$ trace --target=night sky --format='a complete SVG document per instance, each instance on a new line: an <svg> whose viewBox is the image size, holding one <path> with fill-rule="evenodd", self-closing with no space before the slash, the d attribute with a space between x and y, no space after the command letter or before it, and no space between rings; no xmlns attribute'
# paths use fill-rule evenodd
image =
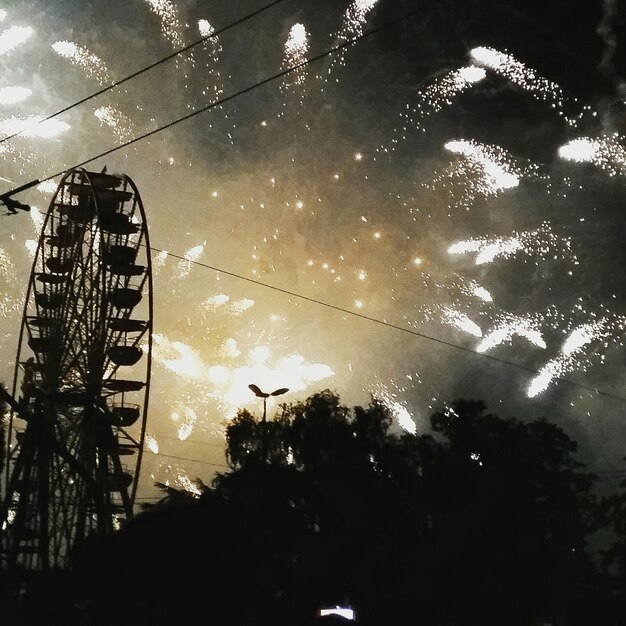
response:
<svg viewBox="0 0 626 626"><path fill-rule="evenodd" d="M489 3L483 1L287 0L104 94L35 127L33 117L49 115L266 5L261 1L65 0L56 2L13 2L0 5L0 136L5 137L28 125L24 134L1 144L0 191L45 179L240 91L247 92L86 165L87 170L126 173L137 185L145 206L153 249L154 303L153 365L141 497L153 496L155 480L183 486L223 468L223 427L241 406L261 414L263 404L247 387L252 382L267 390L290 387L280 401L293 402L327 387L338 392L345 404L367 403L371 393L393 408L397 430L428 432L430 414L460 397L482 398L500 416L548 417L581 443L581 456L595 470L621 469L626 452L624 350L626 322L624 194L626 117L624 11L617 0ZM1 380L12 382L20 318L38 230L60 176L18 196L33 206L31 212L0 218ZM378 27L377 33L252 90L248 87Z"/></svg>

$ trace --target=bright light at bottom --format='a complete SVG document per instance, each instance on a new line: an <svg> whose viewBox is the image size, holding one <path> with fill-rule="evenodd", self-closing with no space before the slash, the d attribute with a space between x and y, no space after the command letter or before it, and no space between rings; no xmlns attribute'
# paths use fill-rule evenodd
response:
<svg viewBox="0 0 626 626"><path fill-rule="evenodd" d="M319 610L319 616L337 615L349 620L355 620L354 610L350 608L337 606L334 608L324 608Z"/></svg>

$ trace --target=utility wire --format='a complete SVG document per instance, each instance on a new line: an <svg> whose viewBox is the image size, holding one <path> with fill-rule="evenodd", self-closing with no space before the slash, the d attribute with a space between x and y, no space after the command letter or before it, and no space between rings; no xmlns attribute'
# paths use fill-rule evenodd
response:
<svg viewBox="0 0 626 626"><path fill-rule="evenodd" d="M71 169L76 169L160 132L236 98L323 58L350 46L368 37L406 20L418 13L417 8L401 16L388 21L304 61L281 71L197 110L103 152L43 179L37 179L7 192L2 196L8 196L59 176ZM274 286L225 270L196 261L191 261L182 256L152 247L156 252L167 252L170 256L267 288L350 315L450 347L534 374L539 373L536 369L490 355L441 339L343 308L323 301ZM615 394L556 376L554 380L606 397L626 402L626 397ZM113 87L133 77L203 41L201 40L126 78L111 85ZM242 19L238 23L282 1L277 0Z"/></svg>
<svg viewBox="0 0 626 626"><path fill-rule="evenodd" d="M152 453L156 456L160 456L177 459L179 460L195 462L200 463L207 465L229 469L231 468L228 465L213 463L197 459L168 454L162 453L158 453Z"/></svg>
<svg viewBox="0 0 626 626"><path fill-rule="evenodd" d="M21 134L32 127L34 127L58 116L127 82L184 53L198 45L227 31L237 26L262 13L272 7L286 1L284 0L274 0L274 1L238 19L224 27L184 47L179 49L151 64L119 80L113 82L107 86L55 112L40 120L34 125L23 128L17 132L0 139L1 144Z"/></svg>
<svg viewBox="0 0 626 626"><path fill-rule="evenodd" d="M418 337L432 341L445 346L463 351L470 354L488 359L497 363L513 367L534 374L540 373L536 369L491 355L479 352L473 349L466 347L408 328L360 313L311 297L266 283L195 260L191 260L185 257L166 250L162 250L151 246L151 250L158 253L165 253L174 258L238 279L322 306L349 315ZM553 380L560 382L606 397L626 402L626 397L615 394L559 377L554 377Z"/></svg>
<svg viewBox="0 0 626 626"><path fill-rule="evenodd" d="M64 169L43 179L36 179L2 194L2 197L8 197L46 181L54 179L72 169L76 169L152 136L207 111L220 106L227 102L252 91L275 80L344 49L370 36L378 33L392 26L403 22L419 12L419 9L414 9L401 16L388 21L357 36L329 49L257 82L190 113L100 153L70 167Z"/></svg>

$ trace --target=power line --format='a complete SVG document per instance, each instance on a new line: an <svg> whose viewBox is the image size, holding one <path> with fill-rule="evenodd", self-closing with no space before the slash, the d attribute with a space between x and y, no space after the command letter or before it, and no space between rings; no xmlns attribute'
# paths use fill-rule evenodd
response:
<svg viewBox="0 0 626 626"><path fill-rule="evenodd" d="M21 134L30 128L34 127L58 116L125 83L186 52L198 45L227 31L237 26L262 13L272 7L283 2L285 0L274 0L274 1L238 19L224 27L184 47L179 49L151 64L119 80L113 82L109 85L55 112L40 120L35 124L31 126L23 128L17 132L0 139L1 144Z"/></svg>
<svg viewBox="0 0 626 626"><path fill-rule="evenodd" d="M301 68L354 44L363 39L408 19L417 13L417 8L401 16L388 21L304 61L281 71L197 110L141 135L43 179L36 179L7 192L2 196L10 196L40 183L57 177L71 169L78 168L174 126L195 116L212 109ZM534 374L539 373L536 369L490 355L438 338L434 337L369 316L362 314L310 297L261 282L229 271L196 261L191 261L182 256L154 248L150 248L158 252L167 252L170 256L267 288L350 315L450 347ZM626 402L626 397L618 395L559 377L553 377L554 380L606 397ZM104 91L130 79L198 44L224 30L222 30L196 42L113 84ZM240 23L282 1L275 1L239 20Z"/></svg>
<svg viewBox="0 0 626 626"><path fill-rule="evenodd" d="M196 459L174 455L157 452L158 453L151 453L157 456L161 456L185 461L189 461L199 463L216 467L220 467L230 469L228 465L213 463Z"/></svg>
<svg viewBox="0 0 626 626"><path fill-rule="evenodd" d="M299 63L283 70L190 113L100 153L70 167L64 169L43 179L36 179L7 192L1 195L7 198L18 192L23 191L41 183L55 178L72 169L76 169L152 136L207 111L220 106L227 102L252 91L277 79L333 54L383 30L406 20L418 13L419 9L415 9L397 18L388 21L377 27L373 28L322 52ZM282 0L276 0L275 4Z"/></svg>
<svg viewBox="0 0 626 626"><path fill-rule="evenodd" d="M183 256L150 246L151 250L167 254L177 259L197 265L204 268L266 288L319 305L324 307L396 330L404 332L445 346L463 351L473 355L485 358L503 365L510 366L534 374L540 373L536 369L491 355L435 337L373 317L369 316L308 296L272 285L195 260L191 260ZM554 377L553 380L567 384L606 397L626 402L626 397L615 394L595 388L560 377Z"/></svg>

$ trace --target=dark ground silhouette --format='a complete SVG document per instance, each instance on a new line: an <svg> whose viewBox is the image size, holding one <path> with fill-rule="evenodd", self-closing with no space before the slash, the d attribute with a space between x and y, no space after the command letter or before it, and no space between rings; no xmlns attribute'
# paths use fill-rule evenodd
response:
<svg viewBox="0 0 626 626"><path fill-rule="evenodd" d="M339 622L340 618L319 618L321 606L351 605L359 624L390 625L412 623L429 626L483 625L532 626L544 624L624 626L626 619L623 591L626 586L626 499L623 493L602 500L594 493L595 477L575 459L577 444L547 419L525 422L491 415L481 401L461 400L431 418L433 435L393 434L390 411L374 400L367 406L348 408L328 389L299 403L283 406L277 415L265 423L244 410L227 426L227 456L231 470L220 475L199 496L163 486L163 500L136 516L116 535L92 541L76 558L71 571L48 576L32 588L29 606L31 623L53 623L54 614L72 613L64 624L106 625L194 623L299 625ZM613 530L616 537L609 552L594 561L589 541L601 528Z"/></svg>

